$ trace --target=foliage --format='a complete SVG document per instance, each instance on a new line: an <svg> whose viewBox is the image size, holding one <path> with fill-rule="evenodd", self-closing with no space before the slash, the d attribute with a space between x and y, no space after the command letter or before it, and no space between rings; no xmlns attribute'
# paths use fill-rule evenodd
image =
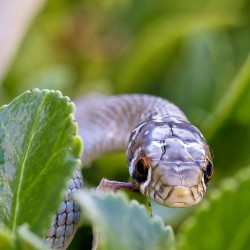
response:
<svg viewBox="0 0 250 250"><path fill-rule="evenodd" d="M74 105L58 91L38 90L34 90L26 92L14 100L8 105L3 106L0 110L0 181L1 185L0 194L0 225L3 227L2 236L7 245L8 240L17 234L17 238L21 238L21 246L25 246L28 244L28 229L23 226L27 222L33 233L43 237L51 222L52 217L62 199L68 178L76 167L80 167L81 141L79 137L75 136L77 129L76 125L73 119ZM12 236L8 236L7 229ZM25 250L30 248L24 247ZM48 208L45 204L49 204ZM13 247L16 247L13 242Z"/></svg>
<svg viewBox="0 0 250 250"><path fill-rule="evenodd" d="M83 210L85 211L85 215L95 227L96 233L98 233L100 238L100 248L106 250L112 250L119 249L124 250L129 249L148 250L153 249L158 250L169 249L173 249L174 238L172 230L169 226L165 227L162 220L159 218L154 218L150 219L145 207L134 201L134 202L129 203L127 199L124 195L117 195L82 192L78 193L76 197Z"/></svg>
<svg viewBox="0 0 250 250"><path fill-rule="evenodd" d="M1 104L7 103L19 94L28 89L39 88L59 89L65 94L73 97L93 92L112 94L128 92L137 92L158 95L171 100L183 109L191 121L201 129L213 152L215 169L215 176L209 185L207 199L192 209L169 209L153 204L153 213L158 215L174 228L177 249L225 249L230 248L245 249L249 235L247 212L250 208L244 189L249 186L249 178L248 170L243 170L250 164L250 117L249 113L250 97L250 24L250 0L233 1L197 0L192 1L134 0L112 1L114 0L70 1L48 1L47 5L34 21L2 85L1 92ZM108 156L95 162L91 168L83 170L86 186L91 187L96 186L102 177L123 181L127 181L128 175L123 152L122 154ZM83 232L87 227L85 223L70 248L79 250L82 244L91 244L92 239ZM124 202L129 209L132 205L124 198L111 198L103 199L104 207L107 201L120 203ZM5 227L0 233L1 242L9 242L12 238ZM35 225L30 228L32 232L41 236L40 229L45 230L45 226L34 232ZM96 225L96 219L90 217L91 224ZM92 194L85 194L96 201ZM88 218L87 208L83 207ZM225 239L231 239L227 243Z"/></svg>

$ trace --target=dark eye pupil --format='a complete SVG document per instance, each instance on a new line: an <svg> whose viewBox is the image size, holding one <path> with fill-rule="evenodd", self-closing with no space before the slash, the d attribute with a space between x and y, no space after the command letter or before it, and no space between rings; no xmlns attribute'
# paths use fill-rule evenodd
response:
<svg viewBox="0 0 250 250"><path fill-rule="evenodd" d="M211 178L213 174L213 166L211 162L209 161L208 160L207 167L205 173L205 183L207 184Z"/></svg>
<svg viewBox="0 0 250 250"><path fill-rule="evenodd" d="M146 171L145 166L145 164L143 160L141 159L137 161L136 165L136 169L139 175L144 175L145 173L145 169Z"/></svg>
<svg viewBox="0 0 250 250"><path fill-rule="evenodd" d="M145 182L147 179L148 172L148 168L146 163L143 159L139 159L139 161L138 159L134 166L134 170L132 176L132 178L138 182L138 183Z"/></svg>

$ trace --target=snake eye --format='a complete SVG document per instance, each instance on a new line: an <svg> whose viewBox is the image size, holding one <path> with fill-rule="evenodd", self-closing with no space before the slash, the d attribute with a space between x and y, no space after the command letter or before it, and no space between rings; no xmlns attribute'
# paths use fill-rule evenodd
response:
<svg viewBox="0 0 250 250"><path fill-rule="evenodd" d="M139 182L143 182L147 180L148 170L148 166L146 162L143 158L139 158L136 162L134 166L134 169L132 177L137 181Z"/></svg>
<svg viewBox="0 0 250 250"><path fill-rule="evenodd" d="M213 174L213 165L211 161L209 159L207 162L206 169L204 173L204 178L205 184L207 184L211 178Z"/></svg>

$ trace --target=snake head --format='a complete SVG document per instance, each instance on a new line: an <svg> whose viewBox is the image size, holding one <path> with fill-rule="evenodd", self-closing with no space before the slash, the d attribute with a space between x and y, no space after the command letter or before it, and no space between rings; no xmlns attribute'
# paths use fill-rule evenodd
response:
<svg viewBox="0 0 250 250"><path fill-rule="evenodd" d="M208 146L204 138L199 130L188 122L174 118L165 116L152 119L139 124L132 132L130 136L127 151L127 160L129 167L129 171L132 178L142 193L162 205L172 207L186 207L191 206L201 201L206 190L206 187L213 174L213 164Z"/></svg>

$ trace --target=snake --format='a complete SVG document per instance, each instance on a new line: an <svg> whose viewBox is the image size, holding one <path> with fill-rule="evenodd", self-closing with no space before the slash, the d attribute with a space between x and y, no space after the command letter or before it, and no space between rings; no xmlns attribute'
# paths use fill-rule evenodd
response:
<svg viewBox="0 0 250 250"><path fill-rule="evenodd" d="M83 165L87 164L101 156L110 152L126 151L126 158L131 179L140 192L161 205L171 207L189 207L201 201L206 191L207 185L213 174L213 164L209 146L199 129L192 125L182 111L175 105L169 101L160 97L143 94L125 94L109 96L89 96L75 100L76 111L75 118L78 125L78 132L84 143L84 151L82 157ZM80 208L71 195L76 191L83 188L83 181L81 171L76 169L70 180L62 202L45 237L45 245L55 249L66 249L74 236L81 214Z"/></svg>

